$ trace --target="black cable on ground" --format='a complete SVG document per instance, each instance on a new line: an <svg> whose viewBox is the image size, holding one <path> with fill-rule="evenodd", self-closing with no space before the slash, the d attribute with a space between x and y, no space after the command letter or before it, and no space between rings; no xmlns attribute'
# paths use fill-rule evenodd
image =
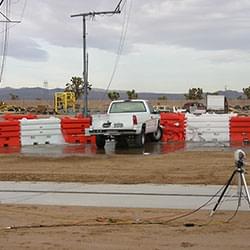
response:
<svg viewBox="0 0 250 250"><path fill-rule="evenodd" d="M198 208L187 213L176 216L165 221L154 221L152 220L161 219L167 216L147 218L143 220L135 221L128 221L130 220L125 221L114 219L109 219L108 222L102 223L104 222L96 223L84 223L80 221L81 222L70 223L50 224L52 225L47 224L31 225L15 226L11 226L3 228L1 229L4 230L9 230L16 229L14 230L23 229L27 229L44 228L61 227L92 226L111 226L132 225L165 225L172 222L189 216L197 212L210 203L218 194L224 187L226 185L224 185L207 201L199 207ZM201 226L208 225L211 221L210 222L205 224L199 226Z"/></svg>
<svg viewBox="0 0 250 250"><path fill-rule="evenodd" d="M185 214L180 215L172 218L164 222L165 224L166 222L166 224L180 219L183 218L187 217L197 212L209 204L221 191L225 186L225 185L221 187L209 200L204 203L199 207L198 208L191 211Z"/></svg>
<svg viewBox="0 0 250 250"><path fill-rule="evenodd" d="M240 205L242 194L242 187L241 187L239 195L237 207L234 213L226 222L228 223L237 215ZM241 178L242 180L242 177Z"/></svg>

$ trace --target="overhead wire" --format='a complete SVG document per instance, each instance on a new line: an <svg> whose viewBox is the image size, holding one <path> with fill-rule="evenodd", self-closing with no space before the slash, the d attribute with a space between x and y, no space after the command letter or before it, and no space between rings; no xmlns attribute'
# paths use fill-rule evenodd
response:
<svg viewBox="0 0 250 250"><path fill-rule="evenodd" d="M10 16L11 6L11 0L6 0L6 15L5 15L8 22L6 22L4 23L4 27L2 31L0 31L0 35L1 33L5 33L3 35L2 57L0 67L0 83L2 82L3 74L6 62L6 58L7 54L8 46L9 30L17 24L17 23L12 24L14 25L10 25L11 21L12 20L8 20L8 16ZM20 21L21 23L24 17L25 10L27 6L27 0L24 0L24 5L23 5L20 17ZM20 1L16 1L14 4L18 3ZM0 12L2 15L3 13ZM0 4L1 7L1 4L3 1Z"/></svg>
<svg viewBox="0 0 250 250"><path fill-rule="evenodd" d="M19 22L22 22L24 18L25 11L27 7L27 4L28 0L24 0L24 2L20 16L19 20L21 21ZM17 25L17 23L13 23L15 24L9 25L8 29L10 29ZM0 30L0 34L4 32L4 30L2 30L1 32ZM1 11L0 13L1 15Z"/></svg>
<svg viewBox="0 0 250 250"><path fill-rule="evenodd" d="M24 15L27 5L27 0L24 0L24 4L22 9L20 17L20 18L21 23L24 17Z"/></svg>
<svg viewBox="0 0 250 250"><path fill-rule="evenodd" d="M120 36L119 43L116 55L116 57L112 72L110 78L110 79L104 93L102 100L104 100L109 90L114 78L119 64L120 58L121 57L125 42L129 24L129 22L131 15L133 3L133 0L130 0L130 4L127 12L125 11L122 27L121 35ZM121 8L121 11L127 3L127 1L126 0Z"/></svg>
<svg viewBox="0 0 250 250"><path fill-rule="evenodd" d="M12 4L16 4L20 2L22 0L18 0L14 1L12 0Z"/></svg>
<svg viewBox="0 0 250 250"><path fill-rule="evenodd" d="M9 25L9 21L7 20L4 24L4 31L3 40L2 53L2 57L0 69L0 82L2 82L2 80L4 69L6 63L6 59L8 46L9 28L8 30ZM9 17L10 15L10 7L11 3L10 0L7 0L6 2L5 11L6 17Z"/></svg>

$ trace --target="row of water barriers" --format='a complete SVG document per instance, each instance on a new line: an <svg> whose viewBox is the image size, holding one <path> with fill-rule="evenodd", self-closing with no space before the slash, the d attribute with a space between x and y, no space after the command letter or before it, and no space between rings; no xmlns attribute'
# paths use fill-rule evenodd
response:
<svg viewBox="0 0 250 250"><path fill-rule="evenodd" d="M55 117L45 118L40 118L35 115L10 115L1 116L0 125L0 147L4 147L47 144L53 144L57 145L66 144L95 144L95 136L91 136L85 135L85 129L90 126L90 118L81 116L71 117L65 117L59 118ZM198 116L190 114L176 113L161 113L161 124L163 131L162 142L180 142L184 141L193 142L237 142L241 143L250 141L250 117L238 116L235 114L203 114Z"/></svg>
<svg viewBox="0 0 250 250"><path fill-rule="evenodd" d="M233 142L241 143L250 141L250 117L242 116L236 116L238 115L233 113L227 114L211 114L207 113L205 114L197 115L178 113L161 113L161 123L163 127L163 141L177 141L200 142Z"/></svg>
<svg viewBox="0 0 250 250"><path fill-rule="evenodd" d="M95 143L95 136L85 136L85 129L90 126L90 118L86 118L81 116L75 117L64 117L60 118L54 117L44 118L40 118L35 115L5 115L0 122L0 147L9 147L13 146L15 147L29 145L38 145L49 144L60 145L70 143L76 144L79 143L84 144L89 143Z"/></svg>

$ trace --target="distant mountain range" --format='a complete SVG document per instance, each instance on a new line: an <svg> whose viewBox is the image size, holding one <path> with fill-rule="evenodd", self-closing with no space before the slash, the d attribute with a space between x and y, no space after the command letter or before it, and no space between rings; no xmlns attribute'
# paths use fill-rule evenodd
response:
<svg viewBox="0 0 250 250"><path fill-rule="evenodd" d="M18 89L7 87L3 88L0 88L0 100L4 101L5 100L10 100L15 96L21 100L49 100L53 99L55 92L63 92L65 89L57 88L53 89L37 88L20 88ZM138 98L152 100L156 100L160 97L165 96L169 100L181 100L185 99L184 94L164 93L137 92L138 94ZM89 100L103 100L108 99L107 95L103 89L92 89L89 94ZM224 91L218 91L218 94L225 95L229 99L237 99L238 97L243 96L243 93L241 92L230 90ZM127 99L126 91L118 91L121 99Z"/></svg>

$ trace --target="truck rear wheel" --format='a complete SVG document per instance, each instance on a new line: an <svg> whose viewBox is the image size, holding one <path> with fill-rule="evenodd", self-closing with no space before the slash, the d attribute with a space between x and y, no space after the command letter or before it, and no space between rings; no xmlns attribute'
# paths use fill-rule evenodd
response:
<svg viewBox="0 0 250 250"><path fill-rule="evenodd" d="M157 129L154 133L151 134L151 140L156 142L160 141L162 137L162 133L163 133L161 128L159 125Z"/></svg>
<svg viewBox="0 0 250 250"><path fill-rule="evenodd" d="M145 138L145 133L144 128L139 135L136 135L136 145L139 147L143 147L144 146L146 137Z"/></svg>
<svg viewBox="0 0 250 250"><path fill-rule="evenodd" d="M106 141L104 136L102 135L97 135L96 138L96 144L97 148L103 149L105 146Z"/></svg>

